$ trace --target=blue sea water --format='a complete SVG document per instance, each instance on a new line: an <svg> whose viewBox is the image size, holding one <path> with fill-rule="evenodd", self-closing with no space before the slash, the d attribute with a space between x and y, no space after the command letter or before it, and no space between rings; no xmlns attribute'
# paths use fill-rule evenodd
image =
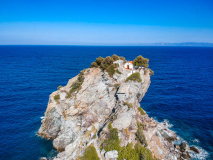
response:
<svg viewBox="0 0 213 160"><path fill-rule="evenodd" d="M213 159L213 48L203 47L113 47L81 46L0 46L0 159L3 160L36 160L43 156L54 156L56 153L52 146L52 142L41 138L35 135L41 124L40 117L44 116L49 96L60 85L66 85L69 79L75 76L82 70L89 67L91 62L95 60L96 57L101 56L105 57L114 54L125 57L129 60L133 60L137 55L141 54L145 57L150 59L150 68L156 73L151 78L151 85L141 103L142 107L146 110L149 115L160 122L166 120L174 127L170 128L175 131L181 138L188 141L190 145L196 145L202 150L202 154L199 155L198 159Z"/></svg>

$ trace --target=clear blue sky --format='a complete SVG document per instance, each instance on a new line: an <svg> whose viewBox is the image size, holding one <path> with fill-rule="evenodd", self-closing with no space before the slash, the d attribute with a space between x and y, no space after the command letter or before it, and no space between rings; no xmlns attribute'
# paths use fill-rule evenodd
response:
<svg viewBox="0 0 213 160"><path fill-rule="evenodd" d="M137 0L139 1L131 0L86 0L82 1L78 0L71 0L67 1L61 0L0 0L0 44L36 44L83 45L137 45L143 43L152 43L165 42L169 43L190 42L204 42L213 43L213 0Z"/></svg>

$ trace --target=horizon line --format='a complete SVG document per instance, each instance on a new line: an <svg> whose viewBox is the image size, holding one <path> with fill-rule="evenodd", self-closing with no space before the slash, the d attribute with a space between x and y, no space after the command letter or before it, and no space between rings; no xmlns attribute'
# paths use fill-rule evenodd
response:
<svg viewBox="0 0 213 160"><path fill-rule="evenodd" d="M213 47L213 43L205 42L188 42L174 43L158 42L160 43L156 42L158 43L148 43L132 44L0 44L0 46L163 46L161 47L166 46L164 47L169 46L174 46L178 47L178 46L182 47L180 46L191 47L189 46L194 47Z"/></svg>

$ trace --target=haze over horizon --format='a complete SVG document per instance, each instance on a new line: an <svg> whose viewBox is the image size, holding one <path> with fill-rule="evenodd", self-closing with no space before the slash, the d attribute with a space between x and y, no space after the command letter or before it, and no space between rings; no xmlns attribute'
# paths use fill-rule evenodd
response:
<svg viewBox="0 0 213 160"><path fill-rule="evenodd" d="M116 0L112 1L97 1L93 0L77 1L58 1L54 0L40 1L14 0L10 1L0 0L0 45L136 45L162 43L183 43L187 42L206 43L213 43L213 0L190 0L186 1L182 0L177 0L171 1L167 0L159 1L155 0L149 1L132 1L126 0L120 1Z"/></svg>

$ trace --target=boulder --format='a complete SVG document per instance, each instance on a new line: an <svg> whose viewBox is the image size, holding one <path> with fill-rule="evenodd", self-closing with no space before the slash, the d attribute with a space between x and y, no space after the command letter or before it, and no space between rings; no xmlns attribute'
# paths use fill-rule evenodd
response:
<svg viewBox="0 0 213 160"><path fill-rule="evenodd" d="M196 153L200 153L199 149L197 147L193 146L191 146L190 149L191 150L195 152Z"/></svg>
<svg viewBox="0 0 213 160"><path fill-rule="evenodd" d="M61 135L57 137L53 142L53 144L54 148L58 150L59 151L64 151L66 146L70 144L73 140L74 137L69 136L65 135Z"/></svg>
<svg viewBox="0 0 213 160"><path fill-rule="evenodd" d="M190 149L190 148L186 142L184 142L180 144L180 151L183 152L191 150Z"/></svg>
<svg viewBox="0 0 213 160"><path fill-rule="evenodd" d="M191 158L189 154L189 152L185 151L187 152L183 152L181 156L182 156L182 158L186 159L190 159Z"/></svg>
<svg viewBox="0 0 213 160"><path fill-rule="evenodd" d="M180 146L178 144L174 144L174 147L179 150L180 150Z"/></svg>
<svg viewBox="0 0 213 160"><path fill-rule="evenodd" d="M167 137L165 138L170 144L173 140L174 141L178 138L174 137Z"/></svg>
<svg viewBox="0 0 213 160"><path fill-rule="evenodd" d="M109 151L105 153L105 156L106 160L113 159L114 160L118 158L118 151L116 150L111 150L113 151Z"/></svg>

